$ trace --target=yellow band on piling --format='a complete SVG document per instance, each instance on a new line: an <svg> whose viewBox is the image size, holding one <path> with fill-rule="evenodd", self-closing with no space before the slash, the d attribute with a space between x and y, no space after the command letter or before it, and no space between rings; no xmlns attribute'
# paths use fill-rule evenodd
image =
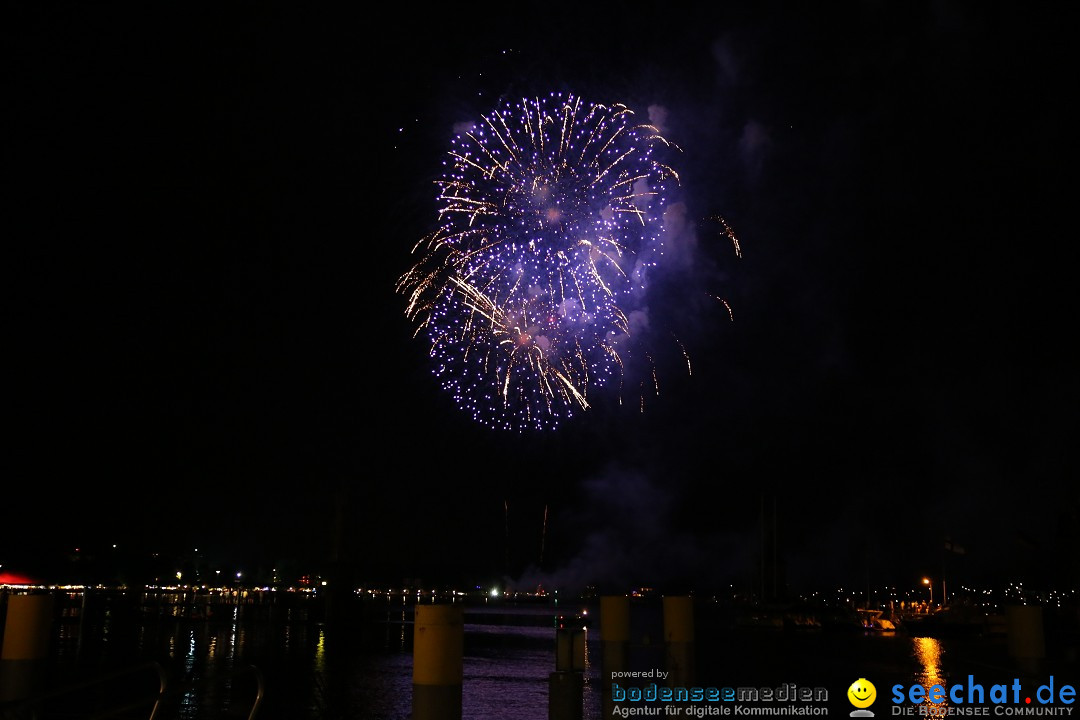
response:
<svg viewBox="0 0 1080 720"><path fill-rule="evenodd" d="M663 617L665 637L665 641L669 643L682 643L694 642L695 631L694 620L694 609L693 598L688 596L664 596L663 601Z"/></svg>
<svg viewBox="0 0 1080 720"><path fill-rule="evenodd" d="M630 613L629 598L625 596L600 596L600 610L601 642L629 642L630 634Z"/></svg>
<svg viewBox="0 0 1080 720"><path fill-rule="evenodd" d="M7 601L7 612L0 660L36 660L48 657L49 644L53 619L53 596L49 594L36 594L32 595L10 595Z"/></svg>
<svg viewBox="0 0 1080 720"><path fill-rule="evenodd" d="M463 660L464 638L463 608L459 605L415 605L414 613L413 683L417 685L429 685L444 686L461 685L463 681Z"/></svg>

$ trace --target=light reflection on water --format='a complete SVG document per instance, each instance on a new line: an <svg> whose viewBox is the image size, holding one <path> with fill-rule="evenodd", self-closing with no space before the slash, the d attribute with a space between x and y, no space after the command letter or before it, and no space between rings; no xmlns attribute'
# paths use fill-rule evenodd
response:
<svg viewBox="0 0 1080 720"><path fill-rule="evenodd" d="M924 688L926 695L921 704L927 706L926 711L927 716L934 717L945 717L948 712L948 687L942 669L942 658L943 650L941 641L935 638L927 637L916 637L911 640L913 647L913 652L916 659L921 665L921 670L915 675L915 682L919 684ZM935 686L940 686L945 693L943 698L936 703L931 700L931 689Z"/></svg>
<svg viewBox="0 0 1080 720"><path fill-rule="evenodd" d="M188 625L178 629L178 637L184 641L178 644L171 636L166 644L175 650L168 655L171 659L180 661L179 665L183 670L180 678L177 716L184 720L198 720L205 716L206 708L213 707L225 712L254 702L251 692L236 685L239 672L238 649L243 648L245 641L245 631L235 618L218 627L212 627L206 623ZM251 697L240 697L244 691ZM183 647L182 653L175 652L179 647Z"/></svg>
<svg viewBox="0 0 1080 720"><path fill-rule="evenodd" d="M325 629L320 627L318 632L313 663L314 668L316 673L321 674L326 673L326 634ZM289 635L287 630L287 636Z"/></svg>

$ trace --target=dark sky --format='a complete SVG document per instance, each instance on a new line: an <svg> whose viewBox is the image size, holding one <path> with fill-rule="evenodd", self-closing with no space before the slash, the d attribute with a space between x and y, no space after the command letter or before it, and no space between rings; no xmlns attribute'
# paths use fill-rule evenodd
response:
<svg viewBox="0 0 1080 720"><path fill-rule="evenodd" d="M457 7L434 14L404 5L372 14L250 2L203 9L188 4L8 3L3 24L6 194L8 447L0 563L27 565L58 550L111 544L182 555L196 548L220 563L307 568L344 556L361 579L470 583L509 577L518 586L749 585L759 574L762 504L776 517L777 553L791 587L879 582L908 587L941 570L945 536L967 551L948 558L950 582L1077 581L1077 382L1071 136L1067 33L1062 18L1023 3L700 3L638 11L555 6L500 13ZM664 134L684 150L678 164L693 237L657 278L654 316L678 332L694 370L660 364L661 393L640 412L602 404L551 433L506 433L475 424L438 388L394 282L412 264L411 248L437 222L434 184L456 123L476 120L501 100L553 92L667 111ZM735 229L743 257L706 220L718 214ZM699 299L705 292L728 300L733 316Z"/></svg>

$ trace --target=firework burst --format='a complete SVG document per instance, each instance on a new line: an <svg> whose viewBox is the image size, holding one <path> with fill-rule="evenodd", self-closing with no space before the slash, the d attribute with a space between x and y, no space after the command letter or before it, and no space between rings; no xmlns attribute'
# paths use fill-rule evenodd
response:
<svg viewBox="0 0 1080 720"><path fill-rule="evenodd" d="M590 406L600 389L621 386L637 323L633 309L643 304L650 272L662 259L664 240L663 215L680 180L667 159L680 151L655 126L640 122L627 106L589 103L573 95L556 94L504 104L452 139L438 187L438 227L413 248L418 262L398 280L397 291L407 298L406 314L429 344L434 374L460 407L482 423L507 430L550 429Z"/></svg>

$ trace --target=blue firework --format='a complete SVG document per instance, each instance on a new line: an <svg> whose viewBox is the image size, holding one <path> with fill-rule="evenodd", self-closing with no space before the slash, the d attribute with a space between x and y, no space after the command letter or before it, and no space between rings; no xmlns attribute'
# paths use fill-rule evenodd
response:
<svg viewBox="0 0 1080 720"><path fill-rule="evenodd" d="M556 94L501 105L452 139L438 187L437 227L413 249L418 262L399 279L398 291L408 297L406 313L429 343L434 375L460 406L480 422L505 430L548 429L590 407L595 393L620 384L633 330L630 311L643 301L650 270L662 259L663 215L679 177L664 158L677 150L653 125L639 122L627 106L588 103L573 95Z"/></svg>

